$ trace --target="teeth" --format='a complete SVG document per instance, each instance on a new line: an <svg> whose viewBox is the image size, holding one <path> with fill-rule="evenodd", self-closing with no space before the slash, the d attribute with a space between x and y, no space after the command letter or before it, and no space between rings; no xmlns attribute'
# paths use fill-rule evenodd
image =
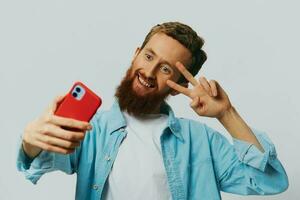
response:
<svg viewBox="0 0 300 200"><path fill-rule="evenodd" d="M149 88L152 86L149 84L139 76L138 77L139 81L145 86Z"/></svg>

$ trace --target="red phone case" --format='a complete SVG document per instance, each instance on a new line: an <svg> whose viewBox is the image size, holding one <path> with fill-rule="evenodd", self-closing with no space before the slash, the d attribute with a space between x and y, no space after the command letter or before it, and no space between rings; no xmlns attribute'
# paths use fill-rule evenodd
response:
<svg viewBox="0 0 300 200"><path fill-rule="evenodd" d="M75 82L68 94L66 95L61 103L55 112L55 115L61 116L63 117L72 118L77 120L89 122L98 109L102 103L102 99L98 96L82 83L80 82ZM75 97L74 93L81 94L81 98ZM78 88L80 88L79 90L83 91L85 92L77 93Z"/></svg>

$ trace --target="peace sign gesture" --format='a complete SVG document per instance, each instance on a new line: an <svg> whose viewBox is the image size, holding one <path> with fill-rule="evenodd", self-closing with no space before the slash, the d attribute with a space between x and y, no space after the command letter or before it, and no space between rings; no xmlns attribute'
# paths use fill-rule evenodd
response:
<svg viewBox="0 0 300 200"><path fill-rule="evenodd" d="M181 62L177 62L176 65L177 68L180 72L193 86L193 88L187 88L180 85L171 80L167 80L167 85L177 91L192 99L190 105L195 112L200 116L213 117L217 118L221 118L225 112L232 107L229 98L225 92L218 83L217 81L213 80L207 81L206 77L200 77L199 81L197 81Z"/></svg>

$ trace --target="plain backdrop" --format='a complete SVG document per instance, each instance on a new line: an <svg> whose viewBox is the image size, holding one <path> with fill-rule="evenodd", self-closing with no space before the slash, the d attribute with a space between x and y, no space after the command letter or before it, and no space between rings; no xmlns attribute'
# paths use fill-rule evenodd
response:
<svg viewBox="0 0 300 200"><path fill-rule="evenodd" d="M60 172L54 172L43 176L37 185L30 184L16 169L17 142L27 123L39 116L56 95L66 93L74 81L81 80L102 97L104 105L99 109L109 109L112 103L115 89L129 66L136 47L140 46L145 36L153 25L168 21L180 21L189 25L206 40L205 49L208 55L208 59L199 74L218 81L227 92L233 104L250 126L266 131L276 147L278 155L289 177L290 186L287 191L279 195L263 197L259 196L244 197L222 193L223 199L228 200L246 199L293 200L299 199L300 178L299 135L300 126L299 119L300 115L299 74L300 18L298 1L254 0L248 1L238 0L216 1L211 0L203 1L122 1L32 0L0 0L0 125L1 129L0 148L1 161L0 168L0 200L30 199L37 200L74 199L76 175L70 176ZM189 106L190 99L180 95L169 100L177 116L199 120L218 130L230 139L229 135L216 119L198 117Z"/></svg>

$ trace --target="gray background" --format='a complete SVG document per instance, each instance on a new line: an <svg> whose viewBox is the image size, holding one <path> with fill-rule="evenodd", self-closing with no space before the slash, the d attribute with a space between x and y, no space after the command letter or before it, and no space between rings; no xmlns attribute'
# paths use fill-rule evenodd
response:
<svg viewBox="0 0 300 200"><path fill-rule="evenodd" d="M200 73L210 79L218 80L227 92L233 104L248 123L252 126L266 131L276 146L278 154L289 176L290 186L285 193L274 196L264 197L264 199L299 199L300 182L298 169L300 166L298 153L299 145L299 118L300 108L298 104L300 99L298 86L300 82L297 78L299 73L299 3L295 1L254 0L250 1L233 0L221 1L145 1L92 1L58 0L47 1L39 0L12 0L8 1L0 0L0 84L1 88L0 119L1 128L0 151L1 156L0 175L0 199L74 199L76 176L68 176L60 172L50 173L43 177L36 186L27 181L22 174L17 172L15 165L17 139L28 122L39 116L56 95L65 93L77 79L83 81L103 98L103 105L100 109L108 109L111 105L114 92L129 65L135 49L143 40L145 35L153 25L166 21L179 21L189 24L206 40L205 48L209 58ZM229 136L216 120L199 117L189 108L189 99L182 95L169 100L178 116L182 116L202 121ZM240 196L222 193L223 199L241 199ZM243 199L263 199L263 197L251 196Z"/></svg>

